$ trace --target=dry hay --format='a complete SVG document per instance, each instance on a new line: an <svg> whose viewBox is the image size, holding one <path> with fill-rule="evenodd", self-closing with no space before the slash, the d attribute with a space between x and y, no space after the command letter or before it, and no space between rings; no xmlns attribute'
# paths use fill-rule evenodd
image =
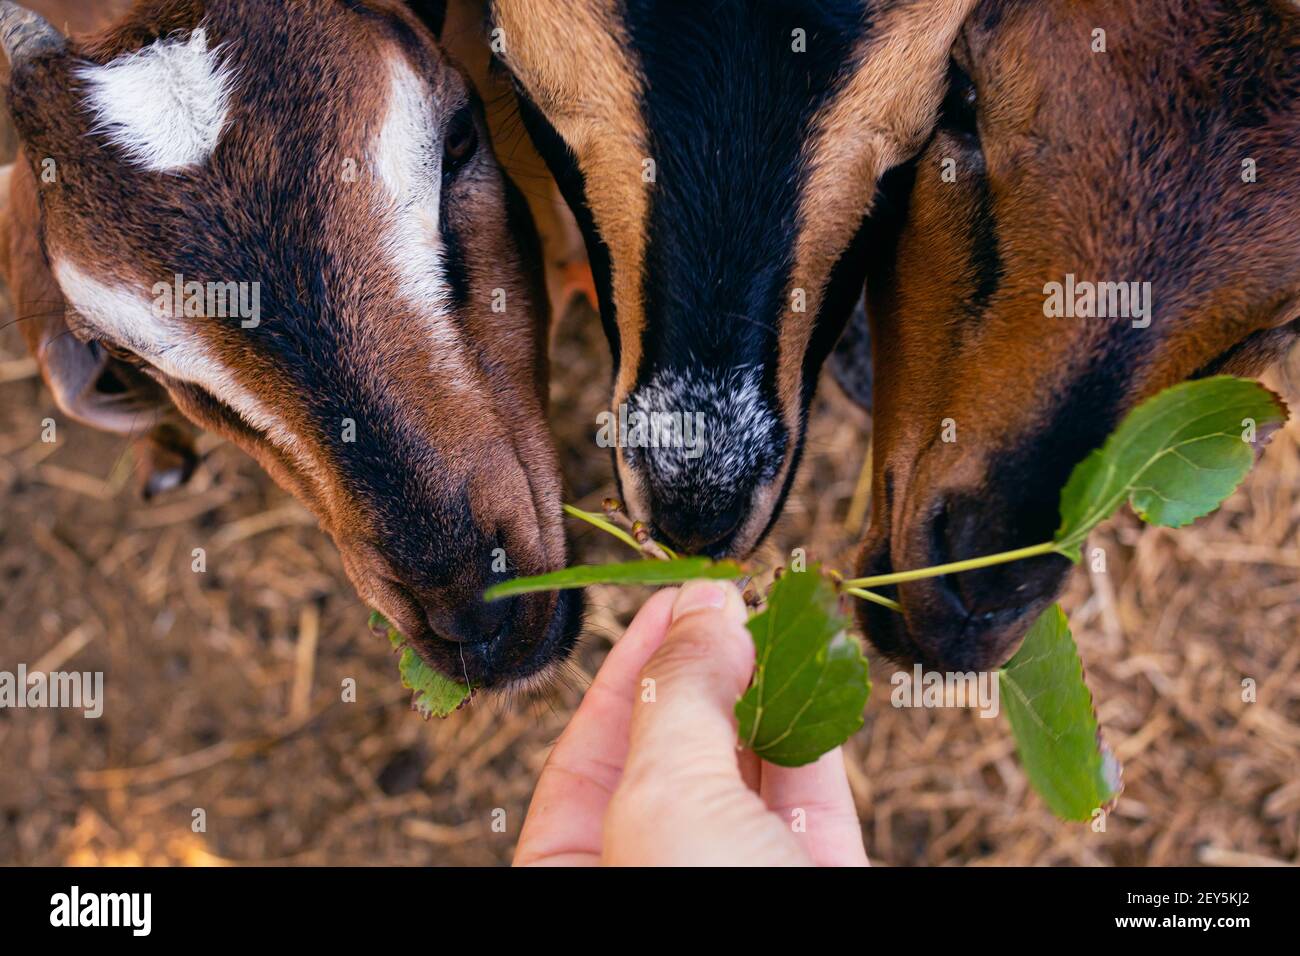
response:
<svg viewBox="0 0 1300 956"><path fill-rule="evenodd" d="M370 635L332 546L305 512L234 448L210 441L194 484L150 506L135 500L123 441L61 421L57 445L40 443L41 420L55 411L11 329L0 340L0 615L5 624L0 668L104 670L108 703L99 721L66 711L0 711L0 863L193 863L486 864L507 862L538 770L589 677L640 596L602 588L591 593L587 639L566 680L542 701L480 700L445 722L424 723L407 710L387 643ZM1004 723L959 710L895 710L889 706L888 668L873 658L876 687L864 730L849 744L850 772L869 850L877 864L1147 864L1300 861L1300 654L1296 612L1300 604L1300 422L1278 435L1244 489L1212 518L1177 533L1140 527L1130 516L1112 521L1095 538L1110 554L1107 575L1076 572L1066 599L1108 739L1126 762L1126 790L1104 833L1056 821L1027 787ZM787 512L759 559L773 566L797 544L838 567L850 566L856 534L845 525L867 447L868 422L827 384L815 413L806 465ZM553 411L572 499L593 506L611 489L608 457L591 442L610 367L597 321L574 309L557 337ZM577 555L593 561L612 557L617 545L574 527ZM1299 355L1273 382L1300 403ZM1241 702L1242 678L1257 681L1257 703ZM341 683L356 679L358 703L340 702ZM207 573L190 571L195 547L207 549ZM192 831L193 810L205 810L206 832ZM505 810L508 833L492 831L496 810Z"/></svg>

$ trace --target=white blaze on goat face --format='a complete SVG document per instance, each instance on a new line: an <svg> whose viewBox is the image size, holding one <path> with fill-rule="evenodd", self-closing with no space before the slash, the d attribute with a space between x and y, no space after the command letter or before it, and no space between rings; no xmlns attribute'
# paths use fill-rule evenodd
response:
<svg viewBox="0 0 1300 956"><path fill-rule="evenodd" d="M293 435L267 406L258 399L205 347L201 337L176 317L162 314L153 301L125 287L102 282L68 259L59 259L53 263L53 272L63 294L79 314L104 338L132 351L168 377L199 386L237 412L250 426L267 435L276 446L306 462Z"/></svg>
<svg viewBox="0 0 1300 956"><path fill-rule="evenodd" d="M176 172L204 164L215 148L226 125L234 79L232 73L221 66L218 48L209 48L205 29L199 26L186 38L161 40L102 66L84 65L75 72L86 85L86 101L96 118L96 131L103 134L135 164L155 172Z"/></svg>
<svg viewBox="0 0 1300 956"><path fill-rule="evenodd" d="M387 114L372 146L372 160L377 178L383 189L383 208L378 211L386 227L384 246L387 257L398 273L403 296L428 320L436 349L434 360L443 372L453 372L461 346L456 328L450 317L450 294L443 277L440 219L442 164L442 132L433 119L438 112L431 88L402 57L389 60L390 90Z"/></svg>

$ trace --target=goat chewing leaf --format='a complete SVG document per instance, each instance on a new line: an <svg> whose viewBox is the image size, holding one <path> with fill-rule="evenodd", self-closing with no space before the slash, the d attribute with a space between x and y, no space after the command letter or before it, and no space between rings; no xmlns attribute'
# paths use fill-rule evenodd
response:
<svg viewBox="0 0 1300 956"><path fill-rule="evenodd" d="M430 716L447 717L461 706L471 695L470 687L448 678L435 669L426 664L410 646L406 645L405 638L377 612L372 612L369 623L372 631L385 631L393 649L400 651L399 670L403 685L413 691L412 708L427 720Z"/></svg>
<svg viewBox="0 0 1300 956"><path fill-rule="evenodd" d="M1120 764L1101 739L1092 698L1084 679L1083 668L1065 616L1059 605L1053 605L1035 621L1018 653L1000 670L1001 700L1015 737L1022 764L1031 784L1056 815L1067 820L1088 821L1098 809L1107 810L1122 789Z"/></svg>
<svg viewBox="0 0 1300 956"><path fill-rule="evenodd" d="M849 621L839 613L839 597L816 565L805 572L788 572L775 583L769 595L766 609L750 618L748 626L756 646L756 666L752 684L735 706L741 743L766 760L782 766L798 766L812 762L847 739L862 726L864 709L871 689L867 663L856 640L846 633Z"/></svg>
<svg viewBox="0 0 1300 956"><path fill-rule="evenodd" d="M1126 499L1145 522L1177 528L1211 512L1236 489L1253 464L1256 449L1288 418L1285 404L1277 395L1255 382L1226 375L1179 384L1142 403L1128 415L1100 449L1095 450L1075 468L1061 495L1062 522L1055 536L1056 551L1078 563L1082 545L1091 530L1114 513Z"/></svg>
<svg viewBox="0 0 1300 956"><path fill-rule="evenodd" d="M667 560L645 560L599 565L580 565L545 574L506 581L488 588L484 595L486 602L520 594L578 588L600 584L641 585L657 586L683 583L695 579L735 579L746 575L744 569L732 561L716 561L701 557Z"/></svg>

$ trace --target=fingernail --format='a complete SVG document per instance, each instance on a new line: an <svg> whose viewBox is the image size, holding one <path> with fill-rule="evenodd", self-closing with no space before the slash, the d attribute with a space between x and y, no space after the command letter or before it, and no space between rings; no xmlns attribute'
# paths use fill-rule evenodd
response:
<svg viewBox="0 0 1300 956"><path fill-rule="evenodd" d="M675 621L689 613L707 609L721 609L727 605L727 593L719 583L708 581L691 581L682 586L674 603L671 620Z"/></svg>

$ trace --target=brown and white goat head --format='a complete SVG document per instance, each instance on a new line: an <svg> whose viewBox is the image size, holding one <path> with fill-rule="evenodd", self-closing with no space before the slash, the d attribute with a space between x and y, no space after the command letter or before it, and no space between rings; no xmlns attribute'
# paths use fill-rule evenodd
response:
<svg viewBox="0 0 1300 956"><path fill-rule="evenodd" d="M395 0L144 0L110 30L76 43L12 2L0 3L0 27L12 64L9 99L28 163L13 178L13 215L27 204L38 221L10 223L9 270L18 316L50 314L52 296L66 300L69 348L40 352L52 383L94 371L98 349L113 357L107 371L152 382L187 418L236 442L313 511L341 550L345 567L362 597L394 621L431 665L485 687L528 678L563 656L576 640L579 600L548 595L485 605L483 588L507 577L556 569L565 563L558 464L545 424L545 299L528 214L485 144L481 105L429 33ZM75 405L78 389L55 391Z"/></svg>

